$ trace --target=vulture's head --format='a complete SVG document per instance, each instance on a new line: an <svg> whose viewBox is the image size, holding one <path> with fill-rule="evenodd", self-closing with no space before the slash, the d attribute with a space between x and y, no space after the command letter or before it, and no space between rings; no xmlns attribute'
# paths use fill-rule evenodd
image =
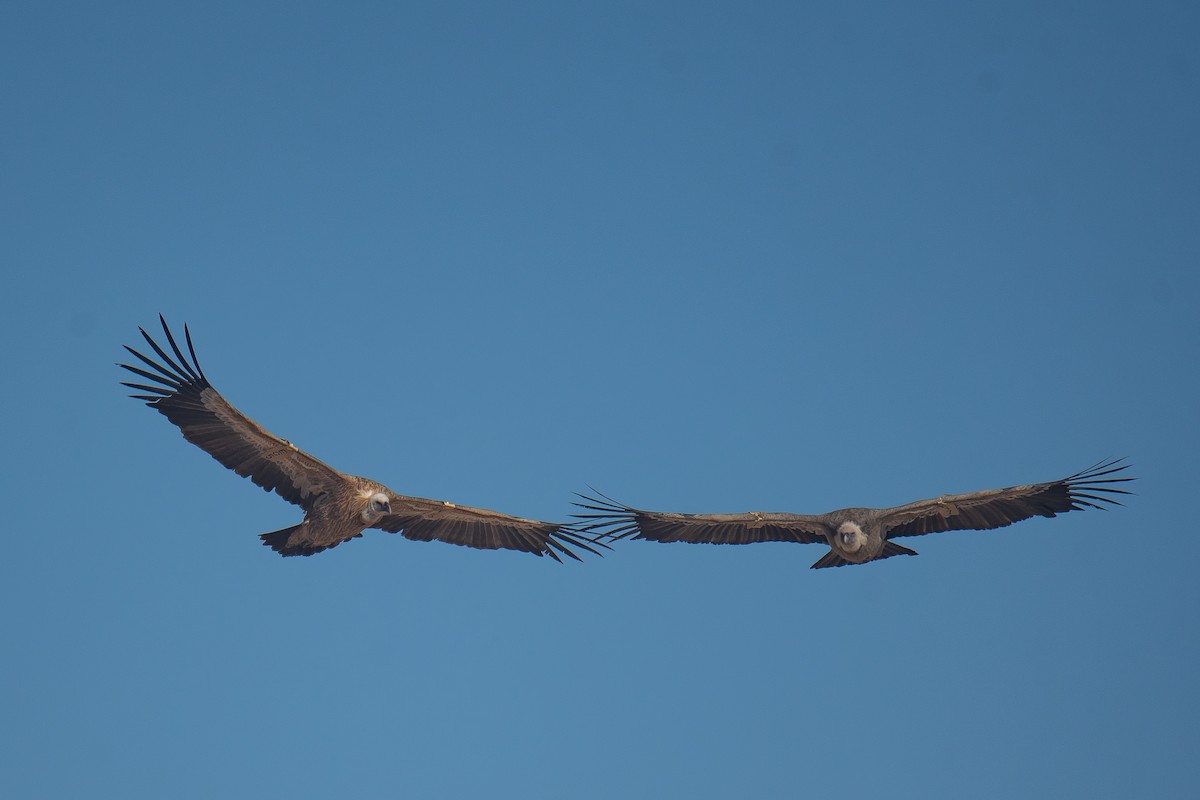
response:
<svg viewBox="0 0 1200 800"><path fill-rule="evenodd" d="M866 543L867 538L860 526L853 522L844 522L839 526L835 535L837 548L848 553L854 553L861 549Z"/></svg>
<svg viewBox="0 0 1200 800"><path fill-rule="evenodd" d="M385 515L391 513L390 502L390 498L384 493L380 492L376 492L367 499L367 505L362 512L361 516L364 522L369 526L377 522Z"/></svg>

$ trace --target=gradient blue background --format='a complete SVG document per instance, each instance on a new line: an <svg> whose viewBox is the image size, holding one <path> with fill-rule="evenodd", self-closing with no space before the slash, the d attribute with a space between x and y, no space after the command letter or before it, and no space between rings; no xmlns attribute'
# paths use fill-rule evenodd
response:
<svg viewBox="0 0 1200 800"><path fill-rule="evenodd" d="M1200 12L1194 3L196 3L14 3L0 7L0 182L6 549L0 560L0 794L9 797L961 797L1184 798L1196 792L1200 596L1195 502L1200 278ZM207 376L248 415L342 470L375 478L402 492L558 520L588 483L630 504L673 511L828 510L1059 478L1107 456L1130 456L1139 492L1124 508L911 540L922 556L814 573L818 546L707 547L630 542L583 564L414 542L377 532L313 559L278 559L255 536L296 522L300 512L215 464L158 415L125 398L114 363L160 311L191 326Z"/></svg>

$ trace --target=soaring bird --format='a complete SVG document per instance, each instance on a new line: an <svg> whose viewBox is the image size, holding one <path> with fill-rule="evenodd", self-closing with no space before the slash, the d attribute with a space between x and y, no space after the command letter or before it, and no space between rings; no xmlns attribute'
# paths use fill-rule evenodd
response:
<svg viewBox="0 0 1200 800"><path fill-rule="evenodd" d="M598 554L589 544L599 544L576 534L571 526L526 519L448 502L401 495L372 480L339 472L286 440L273 435L239 411L212 387L199 365L187 325L183 326L190 361L183 355L162 315L158 316L174 359L141 327L140 333L161 361L156 361L126 345L125 349L149 369L122 363L118 365L153 384L122 382L140 393L132 395L164 415L180 429L185 439L205 451L224 466L305 510L304 520L297 525L260 535L263 543L284 556L309 556L360 536L366 528L376 528L415 540L436 540L483 549L511 549L559 559L559 553L580 560L567 544Z"/></svg>
<svg viewBox="0 0 1200 800"><path fill-rule="evenodd" d="M606 496L577 495L584 501L574 504L589 511L578 515L578 532L596 535L597 540L642 539L659 542L746 544L772 541L827 544L831 550L812 565L812 569L865 563L898 555L918 555L915 551L892 541L896 538L953 530L987 530L1006 526L1036 516L1053 517L1061 513L1088 508L1106 509L1105 504L1121 504L1111 496L1131 493L1109 485L1135 480L1131 477L1113 477L1129 467L1118 459L1103 462L1057 481L937 497L890 508L848 508L817 515L756 512L737 514L686 514L649 511L626 506Z"/></svg>

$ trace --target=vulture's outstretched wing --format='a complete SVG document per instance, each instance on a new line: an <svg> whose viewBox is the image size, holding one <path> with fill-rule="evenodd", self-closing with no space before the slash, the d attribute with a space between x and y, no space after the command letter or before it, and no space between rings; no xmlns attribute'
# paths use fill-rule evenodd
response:
<svg viewBox="0 0 1200 800"><path fill-rule="evenodd" d="M1130 465L1121 463L1124 459L1105 461L1057 481L956 495L949 495L899 506L884 511L881 519L886 537L912 536L951 530L984 530L1002 527L1036 516L1052 517L1065 512L1087 508L1106 509L1105 503L1120 505L1119 501L1109 495L1128 494L1132 492L1108 485L1132 481L1133 477L1108 477L1127 469Z"/></svg>
<svg viewBox="0 0 1200 800"><path fill-rule="evenodd" d="M411 540L426 541L435 540L482 549L508 549L550 556L560 562L559 553L580 560L567 544L601 555L591 544L608 547L581 535L570 526L524 519L485 509L474 508L433 500L392 494L390 502L392 511L373 527L400 534Z"/></svg>
<svg viewBox="0 0 1200 800"><path fill-rule="evenodd" d="M725 544L746 544L772 541L810 543L827 543L826 534L832 532L819 517L798 514L752 512L741 514L684 514L647 511L626 506L602 495L596 497L579 494L582 501L574 505L592 512L572 515L580 520L578 530L587 533L597 533L612 540L629 537L654 541Z"/></svg>
<svg viewBox="0 0 1200 800"><path fill-rule="evenodd" d="M316 497L346 480L344 475L286 441L271 434L227 402L209 383L199 366L188 329L184 326L190 362L182 353L161 314L160 321L174 360L139 326L141 334L163 363L157 362L128 346L126 350L147 366L149 370L126 364L118 364L138 376L153 381L152 385L127 382L123 385L147 394L130 395L159 411L180 429L185 438L208 453L223 465L260 486L307 510Z"/></svg>

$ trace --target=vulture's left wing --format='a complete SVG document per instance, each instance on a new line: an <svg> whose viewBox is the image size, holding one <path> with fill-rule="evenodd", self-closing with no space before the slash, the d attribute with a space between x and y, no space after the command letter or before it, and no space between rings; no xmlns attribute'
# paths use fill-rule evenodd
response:
<svg viewBox="0 0 1200 800"><path fill-rule="evenodd" d="M411 540L426 541L436 540L481 549L508 549L549 556L560 562L559 553L580 560L567 544L600 555L590 544L606 546L582 536L571 526L514 517L490 510L468 507L441 501L390 494L391 512L373 527L400 534Z"/></svg>
<svg viewBox="0 0 1200 800"><path fill-rule="evenodd" d="M626 506L602 495L598 497L578 495L583 501L574 504L590 513L575 514L581 532L600 534L614 540L629 537L654 541L724 544L745 544L769 542L827 543L826 534L831 532L821 518L816 516L769 512L752 512L737 514L689 514L648 511Z"/></svg>
<svg viewBox="0 0 1200 800"><path fill-rule="evenodd" d="M1104 462L1057 481L956 495L950 495L920 501L886 510L882 518L886 538L910 536L952 530L984 530L1002 527L1036 516L1053 517L1061 513L1088 508L1104 509L1106 504L1121 504L1111 496L1132 493L1109 485L1135 480L1131 477L1111 477L1131 466L1117 459Z"/></svg>
<svg viewBox="0 0 1200 800"><path fill-rule="evenodd" d="M149 370L126 364L118 365L154 384L126 382L122 384L145 394L130 395L159 411L178 427L188 441L204 450L223 465L258 485L309 511L311 500L347 479L343 474L284 440L268 432L229 403L211 386L199 366L187 326L184 330L190 361L181 352L161 314L160 321L175 360L140 327L141 334L163 363L157 362L126 345L125 349L147 366Z"/></svg>

